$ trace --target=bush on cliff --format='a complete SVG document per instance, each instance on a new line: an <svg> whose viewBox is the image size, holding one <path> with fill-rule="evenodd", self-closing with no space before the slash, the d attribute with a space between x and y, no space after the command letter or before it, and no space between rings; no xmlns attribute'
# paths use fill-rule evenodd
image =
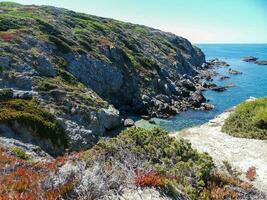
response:
<svg viewBox="0 0 267 200"><path fill-rule="evenodd" d="M252 101L245 102L239 105L236 109L234 113L226 120L222 130L227 133L233 136L246 138L266 140L267 138L267 97L263 98L262 98Z"/></svg>
<svg viewBox="0 0 267 200"><path fill-rule="evenodd" d="M62 127L57 121L54 116L44 109L40 107L37 101L33 100L11 99L5 100L0 100L0 123L8 124L10 126L16 122L28 128L32 129L34 133L38 135L41 138L50 139L54 145L67 147L67 140Z"/></svg>

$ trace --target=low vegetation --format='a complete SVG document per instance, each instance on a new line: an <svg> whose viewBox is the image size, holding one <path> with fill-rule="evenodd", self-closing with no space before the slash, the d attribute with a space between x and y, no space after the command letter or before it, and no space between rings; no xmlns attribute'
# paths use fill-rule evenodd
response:
<svg viewBox="0 0 267 200"><path fill-rule="evenodd" d="M118 195L118 192L123 193L125 188L134 189L152 187L170 196L174 197L181 194L188 199L217 200L229 198L234 199L238 199L238 194L228 186L230 186L246 189L251 188L251 184L245 183L233 177L217 172L210 157L206 154L202 154L191 148L190 144L182 140L176 140L168 136L168 133L159 129L147 130L137 128L133 128L122 132L118 137L105 141L101 141L93 148L84 152L70 154L51 160L43 161L25 160L21 153L14 153L14 150L9 151L0 147L0 199L49 199L54 200L63 198L68 199L109 199L113 195Z"/></svg>
<svg viewBox="0 0 267 200"><path fill-rule="evenodd" d="M267 97L263 98L262 98L252 101L245 102L239 105L236 109L234 113L226 120L222 130L227 133L233 136L238 137L248 138L255 139L267 140Z"/></svg>
<svg viewBox="0 0 267 200"><path fill-rule="evenodd" d="M118 196L126 189L153 187L170 196L183 195L189 199L217 200L230 198L237 199L239 195L228 186L243 188L252 187L234 177L216 172L214 164L210 156L204 153L200 153L193 149L189 143L183 140L177 140L168 136L168 133L160 129L148 130L133 128L124 131L115 138L101 140L91 149L84 152L76 153L55 159L50 158L37 162L21 149L15 148L8 150L0 147L0 199L26 199L30 200L45 199L53 200L60 199L106 199L113 195ZM90 112L109 107L107 102L102 100L95 92L85 86L68 71L67 65L72 56L81 57L86 54L102 63L114 65L125 74L126 86L127 91L137 88L126 84L145 79L137 91L147 88L149 95L157 91L151 84L153 79L157 80L165 71L161 70L161 65L167 69L173 67L173 62L179 66L188 61L188 56L193 56L201 52L195 49L193 53L190 44L184 39L142 26L122 22L50 7L24 6L12 3L0 2L1 9L0 22L0 46L10 51L0 53L3 57L12 58L12 63L22 63L22 58L31 61L30 66L38 67L38 58L45 56L56 71L54 75L46 75L34 76L32 84L35 91L44 96L45 103L58 111L64 110L63 114L78 113L79 122L85 121L84 125L88 125L91 119ZM54 145L67 148L68 142L61 126L54 116L45 109L35 100L11 99L13 95L10 89L0 90L0 124L6 124L15 129L17 124L25 127L42 139L50 139ZM264 111L259 111L253 122L260 129L264 128L266 120ZM3 65L0 71L10 75L9 80L15 80L20 74ZM39 43L28 47L30 41ZM24 45L26 49L20 49L19 43ZM123 93L119 93L119 99L123 99ZM139 74L137 76L132 79L132 74ZM117 98L112 90L112 97ZM89 118L82 119L84 115Z"/></svg>
<svg viewBox="0 0 267 200"><path fill-rule="evenodd" d="M11 200L9 199L20 200L25 199L30 200L34 200L45 199L54 200L58 199L63 196L63 194L68 192L73 186L69 183L64 184L57 186L53 185L48 182L55 174L57 169L64 165L66 158L62 157L57 158L56 160L37 162L25 160L24 154L22 158L21 150L13 149L10 151L0 146L0 199L3 200ZM14 151L15 152L19 155L14 155ZM70 156L68 159L70 160Z"/></svg>
<svg viewBox="0 0 267 200"><path fill-rule="evenodd" d="M25 160L29 160L30 158L28 154L27 156L27 153L20 148L19 147L15 147L12 149L12 153L16 155L14 156L16 156L21 159Z"/></svg>
<svg viewBox="0 0 267 200"><path fill-rule="evenodd" d="M146 75L150 74L147 69L156 69L159 67L155 63L151 62L154 58L147 56L143 50L140 40L151 41L151 44L155 43L159 53L168 55L170 59L174 60L175 52L181 49L174 42L166 40L164 35L159 33L155 34L151 34L151 31L148 27L125 23L115 20L106 19L80 13L73 13L66 10L62 10L56 15L51 14L51 11L49 7L42 7L42 9L32 6L24 7L19 4L0 2L0 5L4 11L0 17L0 41L2 40L7 43L11 42L15 36L15 32L19 30L25 30L29 31L29 26L32 26L31 34L33 33L36 37L56 44L57 48L56 54L60 55L72 52L87 53L100 60L111 63L116 62L112 57L103 53L103 48L111 49L115 47L119 49L124 56L124 59L131 62L135 69L137 69ZM57 24L53 21L60 21L61 25ZM57 29L60 25L61 29ZM138 36L138 40L134 39Z"/></svg>
<svg viewBox="0 0 267 200"><path fill-rule="evenodd" d="M107 163L120 162L132 169L137 176L137 180L138 185L157 186L169 194L174 195L177 187L182 190L195 200L200 189L204 187L208 177L213 167L212 159L206 154L201 154L191 148L190 144L182 140L179 141L169 137L167 132L157 129L150 131L143 129L138 129L134 128L123 132L117 137L107 142L101 141L90 151L91 155L100 155L105 157ZM87 160L91 160L90 156Z"/></svg>
<svg viewBox="0 0 267 200"><path fill-rule="evenodd" d="M211 158L206 154L199 153L191 147L190 143L183 140L176 140L168 136L168 133L160 129L149 130L134 128L122 132L119 136L108 141L101 141L92 149L84 153L82 157L87 162L88 166L92 167L97 163L101 163L101 170L110 175L109 180L119 175L116 179L116 187L112 189L118 190L122 186L126 187L132 184L138 187L154 187L160 190L164 193L171 196L177 196L177 194L182 192L184 196L190 199L223 199L228 198L237 199L238 194L227 187L230 185L247 189L252 185L244 183L237 178L232 176L220 173L216 171ZM110 186L106 187L110 190ZM108 180L106 184L110 182Z"/></svg>
<svg viewBox="0 0 267 200"><path fill-rule="evenodd" d="M54 145L60 146L62 145L66 148L68 144L63 128L61 126L54 116L40 106L36 100L9 99L7 100L0 100L0 123L8 124L11 128L15 122L28 128L35 134L36 134L41 138L50 139Z"/></svg>

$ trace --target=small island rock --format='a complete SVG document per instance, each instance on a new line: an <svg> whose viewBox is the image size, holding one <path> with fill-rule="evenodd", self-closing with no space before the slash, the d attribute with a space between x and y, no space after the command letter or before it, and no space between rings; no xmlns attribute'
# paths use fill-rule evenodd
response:
<svg viewBox="0 0 267 200"><path fill-rule="evenodd" d="M229 74L236 75L242 74L243 73L236 70L230 69L228 71Z"/></svg>
<svg viewBox="0 0 267 200"><path fill-rule="evenodd" d="M254 62L256 63L254 64L263 65L267 65L267 60L259 60Z"/></svg>
<svg viewBox="0 0 267 200"><path fill-rule="evenodd" d="M254 62L258 60L259 59L253 56L248 56L243 58L242 57L242 61L249 62Z"/></svg>

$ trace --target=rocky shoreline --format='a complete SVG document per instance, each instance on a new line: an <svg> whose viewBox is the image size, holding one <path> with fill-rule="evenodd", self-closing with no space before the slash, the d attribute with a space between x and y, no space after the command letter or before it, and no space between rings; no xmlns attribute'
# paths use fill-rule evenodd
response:
<svg viewBox="0 0 267 200"><path fill-rule="evenodd" d="M267 162L267 145L266 141L260 140L240 138L233 137L225 133L221 132L221 129L225 120L234 110L234 108L226 111L207 123L200 126L190 128L171 134L173 137L182 138L190 141L193 147L202 152L206 152L211 155L216 165L221 169L225 169L224 162L228 162L232 167L236 169L242 173L240 178L246 181L250 181L244 175L247 171L252 166L256 168L257 175L256 179L252 183L254 187L263 192L267 193L267 168L266 170Z"/></svg>
<svg viewBox="0 0 267 200"><path fill-rule="evenodd" d="M189 95L191 95L187 101L182 101L182 109L174 115L190 110L189 109L193 110L197 110L208 111L214 109L215 106L209 103L209 100L203 96L203 91L207 90L211 90L217 92L223 92L230 88L235 87L235 84L218 85L213 82L213 78L219 76L219 81L223 81L230 78L229 76L223 76L217 73L216 70L221 67L229 67L230 65L226 62L217 58L214 58L203 63L201 67L198 71L198 75L192 78L185 75L184 74L183 78L182 82L192 87L186 86L189 88L195 88L196 92ZM173 116L174 114L170 115L161 116L153 115L145 115L137 116L133 114L134 118L138 118L135 125L133 120L129 119L126 115L124 119L131 120L131 126L146 127L156 127L156 121L152 118L168 118ZM229 68L228 73L232 75L239 75L243 73L230 68ZM127 122L124 127L129 127ZM130 117L131 119L131 114Z"/></svg>
<svg viewBox="0 0 267 200"><path fill-rule="evenodd" d="M5 25L2 31L11 36L8 40L0 35L0 72L0 100L7 101L14 99L22 99L26 101L37 101L40 107L53 114L63 127L69 143L69 151L91 148L101 137L107 137L115 130L119 130L124 126L128 127L133 125L132 121L127 119L129 115L134 114L148 119L152 117L167 118L189 109L211 110L213 106L207 103L201 91L214 87L210 83L215 72L213 67L218 66L224 67L229 65L217 59L206 62L204 53L197 47L193 45L186 39L173 34L147 27L79 13L64 9L42 6L27 6L16 4L11 8L6 4L2 4L1 8L9 17L3 21ZM34 131L27 127L25 132L38 147L39 141L34 139ZM31 15L36 17L23 18L25 10L30 11ZM9 131L9 136L17 135L14 131ZM16 17L23 14L22 19ZM4 120L0 125L6 125ZM23 127L19 123L17 127Z"/></svg>
<svg viewBox="0 0 267 200"><path fill-rule="evenodd" d="M173 34L147 27L79 13L64 9L42 6L33 6L13 5L18 15L29 9L32 14L38 16L38 20L34 18L25 18L23 22L13 15L13 9L4 4L2 6L5 13L9 15L4 31L7 35L12 29L12 36L10 41L0 37L1 46L0 51L0 100L14 99L33 100L38 101L39 105L55 116L61 123L69 142L69 151L89 148L101 138L111 136L111 133L124 127L129 127L134 125L133 121L127 118L133 114L148 120L153 117L160 118L168 118L189 109L202 110L211 110L214 106L208 103L202 92L208 89L221 92L232 86L219 86L212 83L212 77L216 75L215 67L228 67L229 64L216 58L206 62L205 54L197 47L193 45L186 39ZM29 129L26 134L33 136L33 131ZM26 31L21 31L29 27L33 27ZM9 135L17 135L11 131ZM43 19L49 18L49 23ZM19 26L13 27L16 22ZM231 73L238 73L232 70ZM10 24L8 21L15 22Z"/></svg>
<svg viewBox="0 0 267 200"><path fill-rule="evenodd" d="M123 119L130 114L153 116L165 118L176 114L190 107L199 107L206 101L201 92L196 86L200 79L199 75L202 70L202 65L205 61L205 55L199 48L193 45L186 39L173 34L165 32L148 27L90 15L79 13L64 9L44 6L31 6L16 4L1 4L0 8L7 17L1 20L0 49L0 100L8 104L11 99L22 99L26 101L37 101L39 106L55 116L61 124L68 141L70 151L90 148L102 137L110 136L110 132L120 129L123 125L130 126L132 122ZM24 133L38 146L40 140L35 138L34 128L25 127ZM19 131L10 130L7 135L11 137L19 135ZM0 124L6 127L6 122L3 118ZM16 127L23 128L23 122ZM6 130L0 129L0 136ZM25 18L25 12L30 14ZM26 115L24 120L30 120Z"/></svg>

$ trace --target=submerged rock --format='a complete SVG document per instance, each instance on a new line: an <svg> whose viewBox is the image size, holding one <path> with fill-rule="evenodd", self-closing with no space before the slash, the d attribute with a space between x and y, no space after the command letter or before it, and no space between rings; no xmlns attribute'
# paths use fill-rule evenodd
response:
<svg viewBox="0 0 267 200"><path fill-rule="evenodd" d="M209 87L209 89L217 92L222 92L226 90L226 87L224 86L211 86L213 87Z"/></svg>
<svg viewBox="0 0 267 200"><path fill-rule="evenodd" d="M232 83L226 85L223 87L230 88L237 86L236 85Z"/></svg>
<svg viewBox="0 0 267 200"><path fill-rule="evenodd" d="M230 78L229 76L222 76L218 79L222 81Z"/></svg>
<svg viewBox="0 0 267 200"><path fill-rule="evenodd" d="M243 73L236 70L234 70L230 68L228 71L229 74L236 75L242 74Z"/></svg>
<svg viewBox="0 0 267 200"><path fill-rule="evenodd" d="M156 121L152 119L150 119L149 122L151 124L156 124Z"/></svg>

